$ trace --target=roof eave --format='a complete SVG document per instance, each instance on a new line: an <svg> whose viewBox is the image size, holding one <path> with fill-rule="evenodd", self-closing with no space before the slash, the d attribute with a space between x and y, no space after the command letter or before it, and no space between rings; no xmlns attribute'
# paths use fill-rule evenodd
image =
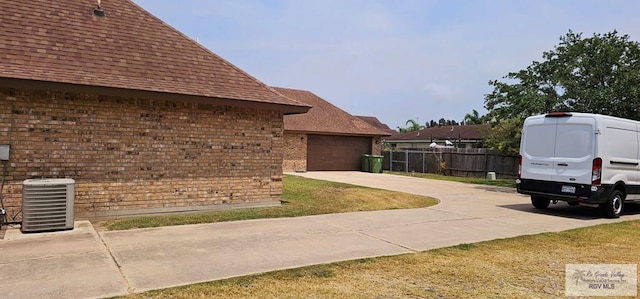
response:
<svg viewBox="0 0 640 299"><path fill-rule="evenodd" d="M326 135L347 136L368 137L380 137L391 136L389 135L374 134L364 133L360 133L338 132L316 131L310 130L293 129L289 129L285 128L285 133L298 133L316 135Z"/></svg>
<svg viewBox="0 0 640 299"><path fill-rule="evenodd" d="M285 115L306 113L312 107L304 104L287 104L253 101L242 99L219 98L202 96L161 92L119 88L56 82L10 78L4 78L0 77L0 87L19 88L62 92L83 93L95 94L107 96L116 96L131 97L178 101L226 106L243 107L282 111Z"/></svg>

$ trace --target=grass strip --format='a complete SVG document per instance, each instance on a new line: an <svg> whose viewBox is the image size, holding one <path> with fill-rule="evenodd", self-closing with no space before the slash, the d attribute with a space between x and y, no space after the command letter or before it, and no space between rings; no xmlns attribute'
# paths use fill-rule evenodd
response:
<svg viewBox="0 0 640 299"><path fill-rule="evenodd" d="M503 179L489 180L485 178L471 177L462 177L448 176L435 174L423 173L401 172L391 172L385 171L385 173L397 175L417 177L420 178L438 180L450 181L457 182L475 184L515 188L516 186L515 179Z"/></svg>
<svg viewBox="0 0 640 299"><path fill-rule="evenodd" d="M283 179L283 186L282 205L278 207L271 207L231 210L200 213L164 215L130 218L96 223L99 227L109 230L117 230L191 224L270 218L292 217L325 214L364 211L419 208L426 207L437 204L437 200L432 198L404 193L364 187L340 183L309 179L295 176L285 175Z"/></svg>

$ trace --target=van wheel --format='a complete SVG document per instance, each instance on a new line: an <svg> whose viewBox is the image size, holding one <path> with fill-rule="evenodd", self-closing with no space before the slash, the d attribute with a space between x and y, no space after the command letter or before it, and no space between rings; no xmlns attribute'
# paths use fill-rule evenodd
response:
<svg viewBox="0 0 640 299"><path fill-rule="evenodd" d="M537 209L545 209L549 206L550 202L550 199L542 197L535 196L531 196L531 201L533 206Z"/></svg>
<svg viewBox="0 0 640 299"><path fill-rule="evenodd" d="M624 201L625 197L623 193L619 190L614 190L610 196L606 203L600 204L600 208L605 215L610 218L619 218L623 211L624 205Z"/></svg>

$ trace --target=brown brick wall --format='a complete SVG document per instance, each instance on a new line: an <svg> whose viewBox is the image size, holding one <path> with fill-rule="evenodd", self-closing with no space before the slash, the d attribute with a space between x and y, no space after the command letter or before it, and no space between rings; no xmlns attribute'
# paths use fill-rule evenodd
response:
<svg viewBox="0 0 640 299"><path fill-rule="evenodd" d="M372 155L382 155L382 146L383 142L382 141L382 137L373 137L372 140Z"/></svg>
<svg viewBox="0 0 640 299"><path fill-rule="evenodd" d="M126 210L208 206L223 204L242 204L280 201L282 189L282 175L283 121L281 112L273 111L158 100L113 97L18 89L0 88L0 144L11 144L11 152L7 180L2 193L10 214L16 214L21 204L22 180L30 178L73 178L76 182L75 214L80 219L119 213Z"/></svg>
<svg viewBox="0 0 640 299"><path fill-rule="evenodd" d="M283 150L284 154L283 171L307 171L307 135L302 133L292 133L286 132L284 135L284 148Z"/></svg>

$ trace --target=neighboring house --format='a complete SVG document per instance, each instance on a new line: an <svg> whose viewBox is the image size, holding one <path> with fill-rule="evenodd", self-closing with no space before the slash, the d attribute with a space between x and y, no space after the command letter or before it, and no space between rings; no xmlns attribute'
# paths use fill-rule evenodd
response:
<svg viewBox="0 0 640 299"><path fill-rule="evenodd" d="M381 122L377 117L371 116L355 116L375 127L384 132L388 133L390 137L386 137L386 139L390 138L393 136L398 134L399 133L395 130L391 129L388 125Z"/></svg>
<svg viewBox="0 0 640 299"><path fill-rule="evenodd" d="M392 149L421 149L433 147L435 143L439 147L474 148L482 148L484 140L488 137L490 130L489 125L461 125L459 126L443 126L426 128L421 130L395 135L384 140Z"/></svg>
<svg viewBox="0 0 640 299"><path fill-rule="evenodd" d="M283 167L284 171L350 170L359 170L361 166L361 154L373 154L380 155L382 142L381 138L389 134L370 125L366 122L346 112L308 91L283 88L275 88L278 92L299 102L313 107L306 114L284 116L285 134L284 162Z"/></svg>
<svg viewBox="0 0 640 299"><path fill-rule="evenodd" d="M30 0L26 1L0 1L0 145L10 145L10 158L2 194L10 215L18 214L21 208L22 181L31 178L71 178L75 180L75 214L77 218L96 218L173 211L186 211L280 204L282 189L282 170L284 139L283 115L307 112L310 107L287 98L182 34L129 0L103 0L101 9L95 10L96 1L61 0Z"/></svg>

